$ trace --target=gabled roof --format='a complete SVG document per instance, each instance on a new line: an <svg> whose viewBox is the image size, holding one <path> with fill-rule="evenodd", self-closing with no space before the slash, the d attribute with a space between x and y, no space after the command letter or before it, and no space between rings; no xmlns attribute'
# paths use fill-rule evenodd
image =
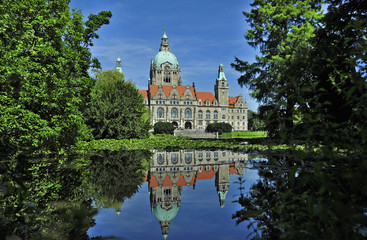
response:
<svg viewBox="0 0 367 240"><path fill-rule="evenodd" d="M210 100L210 104L213 104L214 99L215 101L215 95L214 97L213 93L209 92L196 92L196 97L197 95L198 100L201 99L203 104L205 104L205 102L208 98Z"/></svg>
<svg viewBox="0 0 367 240"><path fill-rule="evenodd" d="M239 96L235 97L229 97L229 107L232 108L233 108L239 97Z"/></svg>
<svg viewBox="0 0 367 240"><path fill-rule="evenodd" d="M146 98L148 98L148 91L146 90L139 90L139 93L144 94L142 95Z"/></svg>
<svg viewBox="0 0 367 240"><path fill-rule="evenodd" d="M169 85L162 85L163 90L165 95L168 97L170 95L173 88L173 86ZM149 88L150 88L151 96L152 97L154 97L158 91L159 85L150 85ZM176 86L177 91L180 97L181 95L181 98L184 94L187 87L185 86ZM195 90L193 86L189 86L190 90L193 96L196 97L195 94Z"/></svg>
<svg viewBox="0 0 367 240"><path fill-rule="evenodd" d="M204 167L202 171L203 172L198 172L197 177L198 180L207 179L211 179L215 176L216 172L214 171L212 167L210 167L210 171L208 173L205 169Z"/></svg>

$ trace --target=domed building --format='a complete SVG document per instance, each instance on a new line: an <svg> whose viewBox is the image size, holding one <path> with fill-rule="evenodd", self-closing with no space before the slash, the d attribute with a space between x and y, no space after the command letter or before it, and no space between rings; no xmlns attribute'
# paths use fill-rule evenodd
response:
<svg viewBox="0 0 367 240"><path fill-rule="evenodd" d="M234 131L248 131L247 108L247 104L241 95L234 97L229 97L229 86L224 71L224 66L220 64L214 86L214 94L211 92L200 92L196 90L194 82L191 86L182 86L181 69L176 56L171 52L165 28L164 30L159 51L151 62L150 69L150 76L148 84L148 90L139 90L145 96L145 104L150 108L152 115L152 126L157 122L171 122L177 129L205 129L209 123L222 122L231 124ZM116 64L119 71L121 68L121 62Z"/></svg>

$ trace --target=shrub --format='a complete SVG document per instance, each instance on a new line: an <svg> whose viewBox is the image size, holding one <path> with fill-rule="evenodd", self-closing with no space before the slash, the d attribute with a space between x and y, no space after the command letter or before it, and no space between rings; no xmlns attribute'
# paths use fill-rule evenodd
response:
<svg viewBox="0 0 367 240"><path fill-rule="evenodd" d="M219 132L217 133L221 134L225 132L231 132L232 130L232 126L230 124L226 123L211 123L207 125L206 132Z"/></svg>
<svg viewBox="0 0 367 240"><path fill-rule="evenodd" d="M175 128L174 127L172 123L168 122L158 122L154 124L154 133L157 134L173 134Z"/></svg>

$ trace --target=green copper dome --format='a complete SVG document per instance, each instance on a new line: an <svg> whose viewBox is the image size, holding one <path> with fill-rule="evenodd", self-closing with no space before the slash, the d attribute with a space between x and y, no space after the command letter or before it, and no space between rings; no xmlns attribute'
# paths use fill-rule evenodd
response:
<svg viewBox="0 0 367 240"><path fill-rule="evenodd" d="M161 68L161 65L166 62L168 62L173 65L172 66L173 69L177 69L179 64L177 59L175 55L172 53L168 51L159 51L157 55L155 57L153 63L157 66L155 67Z"/></svg>
<svg viewBox="0 0 367 240"><path fill-rule="evenodd" d="M170 221L174 218L175 218L178 212L179 208L177 204L178 203L174 203L171 209L168 210L162 209L160 205L158 205L155 209L154 207L154 212L158 220L162 222L166 221Z"/></svg>

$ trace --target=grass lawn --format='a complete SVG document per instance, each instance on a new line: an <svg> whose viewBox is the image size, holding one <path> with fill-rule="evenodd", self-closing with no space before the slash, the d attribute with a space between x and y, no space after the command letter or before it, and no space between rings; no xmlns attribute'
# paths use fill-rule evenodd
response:
<svg viewBox="0 0 367 240"><path fill-rule="evenodd" d="M267 136L266 132L262 131L246 131L244 132L236 132L224 133L219 136L222 138L257 138L262 138L267 137Z"/></svg>

